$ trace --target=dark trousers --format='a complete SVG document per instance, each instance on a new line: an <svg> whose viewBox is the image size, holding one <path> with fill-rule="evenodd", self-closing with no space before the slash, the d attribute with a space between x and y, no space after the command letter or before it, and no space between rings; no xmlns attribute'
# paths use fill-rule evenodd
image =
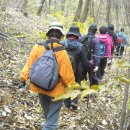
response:
<svg viewBox="0 0 130 130"><path fill-rule="evenodd" d="M104 70L105 70L107 63L107 57L102 58L100 59L100 63L99 68L97 72L97 76L99 79L102 78L105 72Z"/></svg>
<svg viewBox="0 0 130 130"><path fill-rule="evenodd" d="M95 66L91 66L91 67L85 69L83 75L84 75L84 79L87 80L87 76L89 78L90 86L93 85L98 85L99 83L97 76L97 75L94 71L93 73L94 67Z"/></svg>
<svg viewBox="0 0 130 130"><path fill-rule="evenodd" d="M124 46L117 46L116 50L117 48L116 52L117 51L118 56L123 56L124 48Z"/></svg>
<svg viewBox="0 0 130 130"><path fill-rule="evenodd" d="M98 85L99 83L96 72L88 71L89 79L90 83L90 87L92 85Z"/></svg>

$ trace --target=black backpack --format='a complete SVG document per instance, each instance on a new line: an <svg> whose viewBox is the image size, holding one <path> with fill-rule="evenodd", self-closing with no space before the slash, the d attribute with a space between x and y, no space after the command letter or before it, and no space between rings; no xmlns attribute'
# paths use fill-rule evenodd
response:
<svg viewBox="0 0 130 130"><path fill-rule="evenodd" d="M75 49L66 48L67 53L70 59L71 63L74 73L75 75L76 73L77 65L76 67L77 63L77 54Z"/></svg>
<svg viewBox="0 0 130 130"><path fill-rule="evenodd" d="M93 51L93 47L92 40L94 37L95 36L86 36L82 37L79 41L80 42L83 44L87 53L87 56L88 60L92 60Z"/></svg>

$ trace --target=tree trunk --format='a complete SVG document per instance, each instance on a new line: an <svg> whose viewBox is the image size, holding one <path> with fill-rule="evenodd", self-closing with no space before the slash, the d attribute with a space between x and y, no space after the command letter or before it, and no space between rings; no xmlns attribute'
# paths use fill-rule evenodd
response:
<svg viewBox="0 0 130 130"><path fill-rule="evenodd" d="M57 5L56 4L56 0L54 0L54 16L56 12L56 9Z"/></svg>
<svg viewBox="0 0 130 130"><path fill-rule="evenodd" d="M116 31L119 31L119 10L120 12L119 7L119 0L117 0L115 1L115 5L116 17Z"/></svg>
<svg viewBox="0 0 130 130"><path fill-rule="evenodd" d="M91 11L90 16L93 18L95 18L95 14L94 5L94 1L92 0L91 3Z"/></svg>
<svg viewBox="0 0 130 130"><path fill-rule="evenodd" d="M49 0L49 12L50 10L51 4L51 0Z"/></svg>
<svg viewBox="0 0 130 130"><path fill-rule="evenodd" d="M73 20L73 22L78 22L81 14L83 2L83 0L79 0L78 6L75 16Z"/></svg>
<svg viewBox="0 0 130 130"><path fill-rule="evenodd" d="M107 0L108 4L107 2L107 14L106 21L108 24L108 26L111 22L110 18L111 12L111 0Z"/></svg>
<svg viewBox="0 0 130 130"><path fill-rule="evenodd" d="M99 4L97 12L95 16L95 22L97 25L98 21L98 18L100 13L101 7L103 0L100 0L100 4Z"/></svg>
<svg viewBox="0 0 130 130"><path fill-rule="evenodd" d="M130 1L126 0L124 0L125 5L124 3L125 7L126 17L129 28L130 30L130 2L129 4Z"/></svg>
<svg viewBox="0 0 130 130"><path fill-rule="evenodd" d="M27 10L27 6L28 0L24 0L21 7L21 11L24 15L25 16L27 17L28 15Z"/></svg>
<svg viewBox="0 0 130 130"><path fill-rule="evenodd" d="M85 5L82 15L81 14L80 22L84 23L86 20L88 14L89 8L89 4L91 0L85 0Z"/></svg>
<svg viewBox="0 0 130 130"><path fill-rule="evenodd" d="M45 0L41 0L41 3L39 8L37 12L37 15L40 16L41 16L42 9L44 4Z"/></svg>
<svg viewBox="0 0 130 130"><path fill-rule="evenodd" d="M0 4L2 11L5 11L7 6L9 2L8 0L2 0L1 2L0 0Z"/></svg>
<svg viewBox="0 0 130 130"><path fill-rule="evenodd" d="M65 8L65 0L61 0L61 11L64 12Z"/></svg>
<svg viewBox="0 0 130 130"><path fill-rule="evenodd" d="M91 0L89 4L90 5L89 8L89 14L90 18L94 18L94 9L93 0Z"/></svg>
<svg viewBox="0 0 130 130"><path fill-rule="evenodd" d="M120 126L119 130L123 130L124 124L126 113L126 108L128 99L129 89L129 85L130 84L126 83L124 93L124 97L123 102L121 115ZM130 68L128 68L128 79L130 79ZM130 62L130 50L129 52L129 64Z"/></svg>
<svg viewBox="0 0 130 130"><path fill-rule="evenodd" d="M127 130L130 130L130 125L129 123Z"/></svg>

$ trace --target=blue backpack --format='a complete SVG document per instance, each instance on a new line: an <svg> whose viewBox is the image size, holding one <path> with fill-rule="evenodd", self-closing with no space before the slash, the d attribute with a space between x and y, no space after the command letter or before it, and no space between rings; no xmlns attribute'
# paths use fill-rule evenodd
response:
<svg viewBox="0 0 130 130"><path fill-rule="evenodd" d="M105 43L100 42L99 46L100 50L100 56L104 56L105 54L106 48L104 44Z"/></svg>
<svg viewBox="0 0 130 130"><path fill-rule="evenodd" d="M37 86L43 89L44 90L48 91L54 89L59 80L59 77L58 66L55 55L55 52L63 50L64 50L66 49L62 46L60 46L56 48L50 49L47 43L45 42L46 43L41 43L38 45L43 45L46 49L46 51L42 54L40 58L39 57L31 67L30 72L30 81ZM51 43L52 45L54 44L52 43Z"/></svg>

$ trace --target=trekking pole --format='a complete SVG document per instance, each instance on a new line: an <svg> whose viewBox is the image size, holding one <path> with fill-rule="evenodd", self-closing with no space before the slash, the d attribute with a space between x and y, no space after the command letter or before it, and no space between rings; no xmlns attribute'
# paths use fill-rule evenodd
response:
<svg viewBox="0 0 130 130"><path fill-rule="evenodd" d="M87 108L89 108L89 95L87 98Z"/></svg>
<svg viewBox="0 0 130 130"><path fill-rule="evenodd" d="M125 56L127 51L127 46L129 45L126 45L125 52L123 58Z"/></svg>
<svg viewBox="0 0 130 130"><path fill-rule="evenodd" d="M90 86L90 90L91 88L92 76L93 70L93 68L89 73ZM87 98L87 108L89 108L89 104L90 94Z"/></svg>

